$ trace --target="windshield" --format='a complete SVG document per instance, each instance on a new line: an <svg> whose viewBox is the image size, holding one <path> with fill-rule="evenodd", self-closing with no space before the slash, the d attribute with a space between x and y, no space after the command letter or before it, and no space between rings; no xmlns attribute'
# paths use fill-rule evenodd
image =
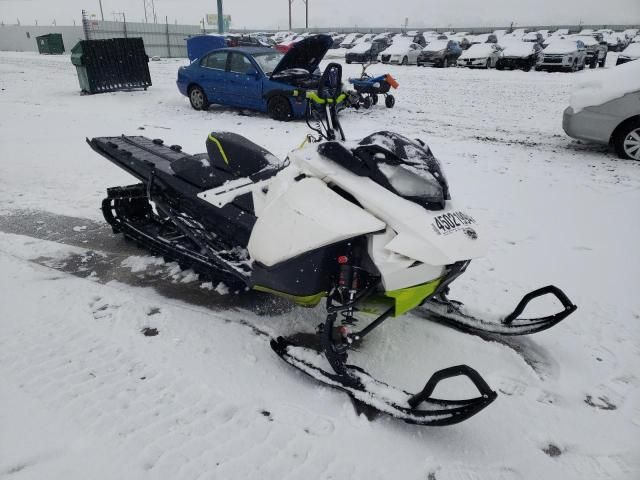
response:
<svg viewBox="0 0 640 480"><path fill-rule="evenodd" d="M430 210L442 209L449 198L448 185L439 163L427 146L392 132L380 132L369 136L359 142L360 146L356 151L358 156L363 157L376 166L378 171L381 175L372 175L372 179L382 185L388 187L402 197L419 204Z"/></svg>
<svg viewBox="0 0 640 480"><path fill-rule="evenodd" d="M260 53L253 55L253 57L260 67L263 72L267 75L270 75L274 70L284 55L283 53L274 50L273 52L268 52Z"/></svg>

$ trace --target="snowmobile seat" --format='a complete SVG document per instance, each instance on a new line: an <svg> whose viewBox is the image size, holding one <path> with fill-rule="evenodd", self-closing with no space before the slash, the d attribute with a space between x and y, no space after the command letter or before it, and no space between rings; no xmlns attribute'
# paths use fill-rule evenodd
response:
<svg viewBox="0 0 640 480"><path fill-rule="evenodd" d="M247 177L256 173L270 165L278 163L277 158L272 154L266 150L242 136L231 132L213 132L207 137L206 146L209 160L214 167L228 172L237 177Z"/></svg>
<svg viewBox="0 0 640 480"><path fill-rule="evenodd" d="M230 180L250 176L277 162L277 158L266 150L242 136L234 133L226 132L212 132L208 137L206 143L207 153L199 154L181 158L172 162L171 167L176 176L204 190L215 188Z"/></svg>
<svg viewBox="0 0 640 480"><path fill-rule="evenodd" d="M206 152L201 154L193 155L176 160L171 163L171 167L176 176L197 187L203 190L211 189L219 186L228 181L237 178L231 173L212 165Z"/></svg>

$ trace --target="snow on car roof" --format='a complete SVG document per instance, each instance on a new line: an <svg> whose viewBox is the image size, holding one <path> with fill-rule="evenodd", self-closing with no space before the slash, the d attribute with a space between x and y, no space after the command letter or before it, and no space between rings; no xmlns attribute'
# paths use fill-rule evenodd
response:
<svg viewBox="0 0 640 480"><path fill-rule="evenodd" d="M425 47L424 46L424 51L438 51L442 50L446 48L448 43L448 40L435 40L431 42Z"/></svg>
<svg viewBox="0 0 640 480"><path fill-rule="evenodd" d="M573 108L574 112L578 112L587 107L600 105L635 91L640 91L640 60L635 60L615 67L594 72L585 79L576 83L571 96L570 105Z"/></svg>
<svg viewBox="0 0 640 480"><path fill-rule="evenodd" d="M587 34L583 35L579 34L572 37L573 38L577 40L581 40L585 45L586 46L599 45L599 42L592 36Z"/></svg>
<svg viewBox="0 0 640 480"><path fill-rule="evenodd" d="M532 54L534 47L534 42L525 42L515 41L513 42L506 42L501 45L504 49L503 54L506 57L525 57Z"/></svg>
<svg viewBox="0 0 640 480"><path fill-rule="evenodd" d="M367 52L371 49L372 43L370 42L365 42L357 44L350 49L349 52L356 53L363 53Z"/></svg>
<svg viewBox="0 0 640 480"><path fill-rule="evenodd" d="M414 43L410 37L399 37L394 39L392 45L385 49L383 53L392 54L396 53L400 54L408 51L411 44Z"/></svg>
<svg viewBox="0 0 640 480"><path fill-rule="evenodd" d="M564 39L554 40L545 48L545 53L558 54L564 54L573 52L577 50L576 40Z"/></svg>
<svg viewBox="0 0 640 480"><path fill-rule="evenodd" d="M640 58L640 43L631 43L621 52L620 56L624 56L632 58Z"/></svg>
<svg viewBox="0 0 640 480"><path fill-rule="evenodd" d="M481 43L471 45L468 49L463 52L460 58L482 58L487 57L493 52L493 48L494 44Z"/></svg>

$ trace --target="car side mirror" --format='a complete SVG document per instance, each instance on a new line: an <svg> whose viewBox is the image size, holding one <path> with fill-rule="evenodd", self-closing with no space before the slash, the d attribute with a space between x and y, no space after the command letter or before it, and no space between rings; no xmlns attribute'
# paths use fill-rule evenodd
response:
<svg viewBox="0 0 640 480"><path fill-rule="evenodd" d="M247 76L252 77L257 79L259 76L257 70L253 69L249 69L251 70L247 70L245 73Z"/></svg>

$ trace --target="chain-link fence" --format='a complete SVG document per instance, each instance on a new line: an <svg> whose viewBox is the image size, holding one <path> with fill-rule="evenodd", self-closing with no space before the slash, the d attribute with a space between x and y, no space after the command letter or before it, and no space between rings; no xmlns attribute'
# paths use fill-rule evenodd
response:
<svg viewBox="0 0 640 480"><path fill-rule="evenodd" d="M191 36L205 33L199 26L187 25L144 23L84 20L85 39L127 38L142 37L148 56L173 57L187 57L186 39Z"/></svg>

